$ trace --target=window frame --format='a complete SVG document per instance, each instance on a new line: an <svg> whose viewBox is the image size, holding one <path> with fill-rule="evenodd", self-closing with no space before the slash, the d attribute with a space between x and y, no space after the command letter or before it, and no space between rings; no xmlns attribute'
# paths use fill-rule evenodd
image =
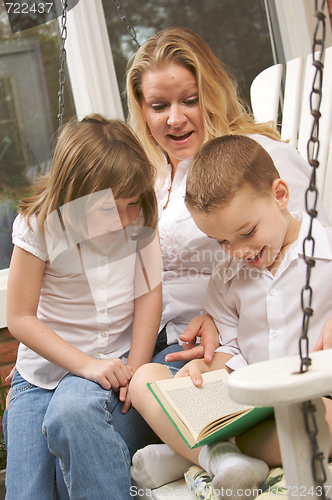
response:
<svg viewBox="0 0 332 500"><path fill-rule="evenodd" d="M311 0L280 0L267 0L268 3L273 3L276 11L286 62L299 57L305 58L312 50L312 45L313 35L316 23L314 15L315 9L315 3ZM325 47L332 47L332 39L330 17L327 2L326 2L324 11L326 16L326 34Z"/></svg>

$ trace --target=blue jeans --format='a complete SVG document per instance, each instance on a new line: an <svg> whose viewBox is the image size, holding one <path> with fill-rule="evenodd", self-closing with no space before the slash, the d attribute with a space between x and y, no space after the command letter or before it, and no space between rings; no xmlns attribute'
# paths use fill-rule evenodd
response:
<svg viewBox="0 0 332 500"><path fill-rule="evenodd" d="M106 391L93 382L68 374L61 381L55 390L46 390L29 384L16 371L12 383L12 390L6 422L7 468L6 476L7 500L64 500L68 499L67 489L71 500L82 499L129 500L131 483L130 472L130 458L140 448L160 441L136 410L132 409L125 415L121 413L122 404L114 391ZM163 363L166 354L181 349L177 344L156 355L153 361ZM58 456L66 486L66 489L60 476L55 482L56 458ZM185 363L172 363L177 367Z"/></svg>

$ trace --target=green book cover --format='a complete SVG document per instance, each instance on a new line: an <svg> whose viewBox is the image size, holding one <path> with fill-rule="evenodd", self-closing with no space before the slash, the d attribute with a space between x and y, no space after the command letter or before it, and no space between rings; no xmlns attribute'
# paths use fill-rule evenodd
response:
<svg viewBox="0 0 332 500"><path fill-rule="evenodd" d="M189 447L194 448L219 440L225 440L239 435L258 423L273 416L273 407L250 407L236 403L228 396L227 381L228 374L226 370L217 370L203 374L203 385L199 387L194 386L189 377L176 378L153 382L147 384L150 390L166 414Z"/></svg>

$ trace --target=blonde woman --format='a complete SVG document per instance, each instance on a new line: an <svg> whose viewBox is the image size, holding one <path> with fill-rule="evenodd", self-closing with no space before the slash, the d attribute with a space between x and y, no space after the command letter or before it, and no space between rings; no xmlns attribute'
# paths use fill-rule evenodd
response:
<svg viewBox="0 0 332 500"><path fill-rule="evenodd" d="M215 241L211 240L198 229L184 203L187 173L190 161L201 145L210 139L228 134L247 134L262 145L272 158L281 177L287 182L290 192L289 211L298 211L304 209L304 194L309 183L310 167L292 146L281 141L278 131L269 123L257 124L238 96L236 85L209 47L197 34L183 27L170 27L151 37L138 49L131 62L127 76L127 91L129 111L129 122L139 137L149 158L159 173L157 192L159 208L159 229L161 244L163 268L163 311L159 337L161 348L178 342L179 338L186 341L194 338L196 333L202 336L202 344L214 330L214 325L207 315L196 317L186 331L185 335L181 335L193 318L202 312L208 281L213 270L222 256L222 251ZM169 355L167 360L188 359L193 355L186 352ZM318 206L320 220L325 224L329 224L320 200ZM212 358L213 350L210 343L207 360ZM202 355L202 348L196 355Z"/></svg>

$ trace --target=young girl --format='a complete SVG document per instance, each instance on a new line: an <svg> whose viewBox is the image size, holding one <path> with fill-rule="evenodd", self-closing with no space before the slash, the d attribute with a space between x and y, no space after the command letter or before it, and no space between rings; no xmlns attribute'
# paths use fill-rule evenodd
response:
<svg viewBox="0 0 332 500"><path fill-rule="evenodd" d="M120 420L112 420L119 398L123 405L122 412L126 413L131 405L127 393L128 383L137 368L151 359L161 317L160 252L155 230L157 219L156 200L154 190L155 172L138 142L126 125L118 121L107 120L98 115L91 115L80 122L72 121L63 128L56 147L51 171L35 185L32 195L21 203L21 211L13 224L14 249L9 273L7 299L7 321L9 330L20 342L8 409L7 432L7 471L6 476L7 500L51 500L54 496L55 461L58 456L71 499L130 499L130 455L116 425L125 426L130 411ZM141 447L146 443L143 430L136 427L142 438Z"/></svg>

